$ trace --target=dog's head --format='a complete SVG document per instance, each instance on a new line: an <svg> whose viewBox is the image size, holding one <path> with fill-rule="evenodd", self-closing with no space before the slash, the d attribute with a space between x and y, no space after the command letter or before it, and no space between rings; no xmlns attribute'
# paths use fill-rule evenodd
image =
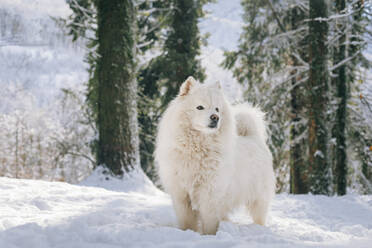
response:
<svg viewBox="0 0 372 248"><path fill-rule="evenodd" d="M206 85L198 83L194 78L190 76L185 82L181 85L180 90L178 97L182 99L185 112L184 112L187 118L188 119L184 121L189 121L193 129L197 130L204 133L213 133L219 130L220 126L223 121L223 114L226 105L224 97L219 83L211 85Z"/></svg>

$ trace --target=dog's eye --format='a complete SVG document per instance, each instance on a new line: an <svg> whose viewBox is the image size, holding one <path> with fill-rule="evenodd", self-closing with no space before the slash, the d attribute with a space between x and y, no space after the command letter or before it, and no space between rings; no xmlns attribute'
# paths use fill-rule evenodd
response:
<svg viewBox="0 0 372 248"><path fill-rule="evenodd" d="M197 107L198 110L203 110L204 108L204 107L200 105L198 106Z"/></svg>
<svg viewBox="0 0 372 248"><path fill-rule="evenodd" d="M215 112L219 112L219 108L214 109L217 111Z"/></svg>

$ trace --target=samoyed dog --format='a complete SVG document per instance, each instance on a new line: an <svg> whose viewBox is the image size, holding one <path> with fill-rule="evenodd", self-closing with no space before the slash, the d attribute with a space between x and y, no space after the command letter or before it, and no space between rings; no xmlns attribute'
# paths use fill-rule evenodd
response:
<svg viewBox="0 0 372 248"><path fill-rule="evenodd" d="M254 222L261 225L265 224L270 203L274 195L275 189L275 179L272 164L272 156L266 144L266 137L264 115L259 109L246 105L231 106L226 100L219 84L211 85L200 84L194 78L190 77L182 84L178 95L169 105L160 122L156 143L155 157L161 182L164 188L171 196L178 221L181 229L191 229L202 234L216 234L220 221L227 219L227 215L234 209L242 205L246 206Z"/></svg>

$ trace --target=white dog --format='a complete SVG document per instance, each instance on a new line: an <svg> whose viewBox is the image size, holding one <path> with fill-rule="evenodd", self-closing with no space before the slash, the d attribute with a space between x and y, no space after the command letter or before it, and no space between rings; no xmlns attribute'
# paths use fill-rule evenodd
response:
<svg viewBox="0 0 372 248"><path fill-rule="evenodd" d="M274 195L275 185L275 179L272 164L272 156L265 142L266 138L265 125L263 118L264 114L258 109L245 105L241 105L233 107L226 101L219 84L213 85L201 85L190 76L182 85L178 96L172 101L162 117L159 127L156 145L155 158L159 167L159 174L163 187L171 196L181 230L190 229L205 234L215 234L218 228L219 222L226 219L229 212L240 205L245 205L249 211L255 223L264 225L267 215L270 202Z"/></svg>

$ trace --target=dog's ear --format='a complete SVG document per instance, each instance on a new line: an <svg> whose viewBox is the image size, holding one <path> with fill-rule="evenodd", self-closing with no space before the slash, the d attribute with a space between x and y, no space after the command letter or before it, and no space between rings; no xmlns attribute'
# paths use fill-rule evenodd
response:
<svg viewBox="0 0 372 248"><path fill-rule="evenodd" d="M186 80L181 86L180 89L179 96L184 96L188 94L193 87L197 84L198 84L196 80L191 76L189 76Z"/></svg>

